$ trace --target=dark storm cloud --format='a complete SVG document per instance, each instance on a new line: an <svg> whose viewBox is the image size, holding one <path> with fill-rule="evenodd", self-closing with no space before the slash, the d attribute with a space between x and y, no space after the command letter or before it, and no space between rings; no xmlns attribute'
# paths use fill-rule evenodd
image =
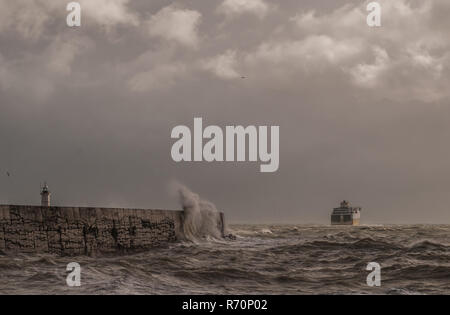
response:
<svg viewBox="0 0 450 315"><path fill-rule="evenodd" d="M101 205L108 206L178 208L168 189L171 180L179 180L224 210L231 221L326 223L331 209L340 199L347 198L364 207L364 222L448 222L450 175L449 121L450 41L448 34L447 1L380 1L383 9L382 28L367 28L365 5L359 1L272 1L264 0L186 1L82 1L82 28L72 29L65 25L65 3L58 1L0 1L0 147L0 197L3 203L37 203L39 182L47 180L53 192L54 202L61 205ZM171 129L180 124L192 126L194 117L203 117L205 124L226 125L280 125L280 168L277 173L259 174L259 164L176 164L170 159Z"/></svg>

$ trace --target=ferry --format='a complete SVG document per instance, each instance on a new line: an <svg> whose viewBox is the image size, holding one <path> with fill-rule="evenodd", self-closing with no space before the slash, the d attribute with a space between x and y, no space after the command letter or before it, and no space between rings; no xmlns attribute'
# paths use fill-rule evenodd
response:
<svg viewBox="0 0 450 315"><path fill-rule="evenodd" d="M334 208L331 217L331 225L351 225L356 226L360 225L360 219L361 207L351 207L349 201L343 200L338 208Z"/></svg>

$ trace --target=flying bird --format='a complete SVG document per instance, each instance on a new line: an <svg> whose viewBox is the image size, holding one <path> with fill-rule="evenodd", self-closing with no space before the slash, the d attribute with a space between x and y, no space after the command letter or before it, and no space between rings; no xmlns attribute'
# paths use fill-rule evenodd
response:
<svg viewBox="0 0 450 315"><path fill-rule="evenodd" d="M7 171L6 173L8 177L10 177L10 173Z"/></svg>

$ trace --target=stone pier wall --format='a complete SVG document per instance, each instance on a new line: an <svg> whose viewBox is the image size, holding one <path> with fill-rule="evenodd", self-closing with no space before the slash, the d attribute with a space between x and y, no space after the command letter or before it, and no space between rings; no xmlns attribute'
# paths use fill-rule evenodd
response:
<svg viewBox="0 0 450 315"><path fill-rule="evenodd" d="M168 242L176 241L182 237L183 211L126 209L67 207L52 207L5 205L0 205L0 250L5 251L35 252L54 253L60 255L91 255L97 253L128 252L143 250Z"/></svg>

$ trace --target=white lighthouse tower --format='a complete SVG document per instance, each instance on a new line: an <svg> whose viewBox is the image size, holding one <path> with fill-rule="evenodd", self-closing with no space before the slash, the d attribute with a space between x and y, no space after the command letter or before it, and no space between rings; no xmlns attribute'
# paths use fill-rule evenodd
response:
<svg viewBox="0 0 450 315"><path fill-rule="evenodd" d="M44 185L41 190L41 206L46 207L50 207L50 196L51 194L48 187L46 183L44 183Z"/></svg>

